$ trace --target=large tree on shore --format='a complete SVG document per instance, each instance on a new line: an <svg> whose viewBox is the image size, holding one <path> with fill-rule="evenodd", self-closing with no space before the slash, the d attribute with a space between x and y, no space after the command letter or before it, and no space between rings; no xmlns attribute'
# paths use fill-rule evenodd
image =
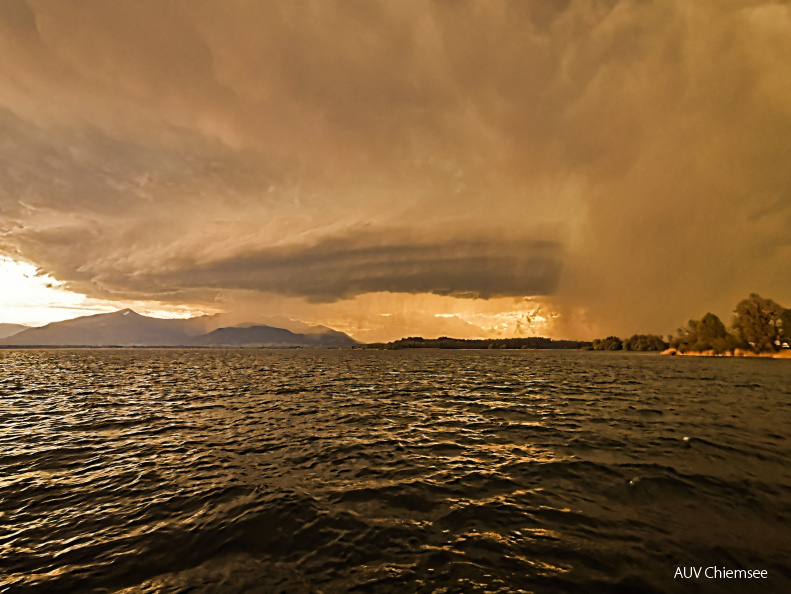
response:
<svg viewBox="0 0 791 594"><path fill-rule="evenodd" d="M679 328L675 337L671 337L670 342L671 346L683 352L690 351L696 351L700 352L713 350L717 353L722 353L737 346L738 341L733 335L729 334L724 324L715 314L708 313L700 320L689 320L687 327Z"/></svg>
<svg viewBox="0 0 791 594"><path fill-rule="evenodd" d="M781 333L781 340L786 341L791 347L791 308L784 310L780 317Z"/></svg>
<svg viewBox="0 0 791 594"><path fill-rule="evenodd" d="M711 313L707 313L698 323L696 327L698 341L702 341L710 343L727 338L727 330L719 317Z"/></svg>
<svg viewBox="0 0 791 594"><path fill-rule="evenodd" d="M637 351L662 351L667 348L668 344L659 336L650 334L646 335L641 334L637 334L623 341L622 345L624 350Z"/></svg>
<svg viewBox="0 0 791 594"><path fill-rule="evenodd" d="M622 350L622 343L621 339L615 336L611 336L601 340L597 339L593 341L593 346L592 344L594 350Z"/></svg>
<svg viewBox="0 0 791 594"><path fill-rule="evenodd" d="M735 308L733 325L741 340L749 344L756 353L767 351L777 350L777 343L780 337L781 317L785 312L784 308L770 299L766 299L757 294L753 293L750 297L739 302Z"/></svg>

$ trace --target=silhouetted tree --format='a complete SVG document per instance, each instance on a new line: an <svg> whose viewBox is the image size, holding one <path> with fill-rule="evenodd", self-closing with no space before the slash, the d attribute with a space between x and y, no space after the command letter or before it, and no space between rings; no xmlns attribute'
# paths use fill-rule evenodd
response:
<svg viewBox="0 0 791 594"><path fill-rule="evenodd" d="M722 322L715 314L707 313L697 325L697 337L699 341L711 342L720 339L725 339L727 336L727 331L724 324Z"/></svg>
<svg viewBox="0 0 791 594"><path fill-rule="evenodd" d="M623 347L625 350L636 351L660 351L666 349L668 345L660 336L654 335L648 335L636 334L623 342Z"/></svg>
<svg viewBox="0 0 791 594"><path fill-rule="evenodd" d="M777 350L780 335L781 317L786 310L770 299L765 299L753 292L750 297L739 302L735 308L733 325L741 340L747 343L757 353L764 351Z"/></svg>
<svg viewBox="0 0 791 594"><path fill-rule="evenodd" d="M791 347L791 308L784 311L780 316L780 324L781 340L787 343Z"/></svg>
<svg viewBox="0 0 791 594"><path fill-rule="evenodd" d="M697 320L689 320L687 326L683 327L677 329L676 336L670 340L670 346L677 349L682 352L694 350L694 346L698 343L698 339L697 328L700 322Z"/></svg>
<svg viewBox="0 0 791 594"><path fill-rule="evenodd" d="M725 326L717 316L708 312L696 326L697 341L692 348L697 351L703 351L712 350L718 353L722 353L728 350L731 350L739 346L739 340L731 334L729 334Z"/></svg>
<svg viewBox="0 0 791 594"><path fill-rule="evenodd" d="M598 339L593 341L593 350L622 350L622 343L621 339L615 336L611 336L599 341Z"/></svg>
<svg viewBox="0 0 791 594"><path fill-rule="evenodd" d="M669 342L672 347L682 352L696 351L697 352L712 351L720 353L739 347L739 340L733 335L728 332L725 326L715 314L708 313L700 320L689 320L687 326L678 329L676 336L670 338Z"/></svg>

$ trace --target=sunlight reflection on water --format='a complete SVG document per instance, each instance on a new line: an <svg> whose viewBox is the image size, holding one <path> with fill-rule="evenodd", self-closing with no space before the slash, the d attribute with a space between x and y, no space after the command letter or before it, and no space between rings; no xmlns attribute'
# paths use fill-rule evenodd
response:
<svg viewBox="0 0 791 594"><path fill-rule="evenodd" d="M35 591L109 589L240 591L246 588L268 591L485 591L695 591L699 584L673 582L675 566L710 565L769 569L772 581L750 586L779 592L791 584L787 563L791 550L785 529L791 517L790 397L791 365L784 361L695 360L631 354L548 352L166 350L65 350L2 350L0 386L0 519L2 523L0 588ZM717 582L720 590L744 586Z"/></svg>

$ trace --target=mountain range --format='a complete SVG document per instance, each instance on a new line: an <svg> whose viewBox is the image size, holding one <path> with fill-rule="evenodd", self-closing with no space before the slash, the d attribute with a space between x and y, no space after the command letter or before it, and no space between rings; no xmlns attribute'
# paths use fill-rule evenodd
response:
<svg viewBox="0 0 791 594"><path fill-rule="evenodd" d="M6 323L0 323L0 339L8 337L16 334L28 328L28 326L18 324Z"/></svg>
<svg viewBox="0 0 791 594"><path fill-rule="evenodd" d="M255 324L246 324L230 327L218 327L222 322L222 316L205 316L187 319L163 319L140 315L129 308L115 312L86 316L64 321L51 323L43 327L22 329L12 335L0 339L0 345L7 346L178 346L316 348L348 348L358 343L344 333L320 326L313 327L297 322L291 324L305 331L295 332L284 328Z"/></svg>

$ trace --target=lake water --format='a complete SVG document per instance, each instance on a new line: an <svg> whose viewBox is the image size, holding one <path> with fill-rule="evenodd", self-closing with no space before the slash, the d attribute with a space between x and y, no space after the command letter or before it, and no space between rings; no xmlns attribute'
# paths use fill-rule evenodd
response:
<svg viewBox="0 0 791 594"><path fill-rule="evenodd" d="M622 353L539 351L421 351L101 350L0 350L0 592L72 592L791 592L791 361L688 358ZM674 578L678 568L767 570L767 579Z"/></svg>

